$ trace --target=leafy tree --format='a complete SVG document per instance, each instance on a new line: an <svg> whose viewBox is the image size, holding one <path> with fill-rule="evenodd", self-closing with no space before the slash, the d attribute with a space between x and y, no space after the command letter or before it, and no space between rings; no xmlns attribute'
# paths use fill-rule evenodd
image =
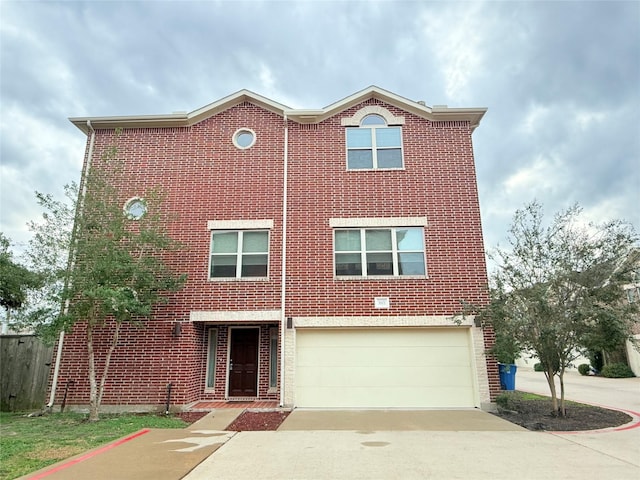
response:
<svg viewBox="0 0 640 480"><path fill-rule="evenodd" d="M68 230L60 236L50 229L64 222L72 208L67 208L47 197L41 196L43 205L50 209L30 251L36 259L43 252L40 262L43 270L48 271L64 308L43 327L43 333L51 335L62 330L72 329L84 332L86 340L90 393L90 421L98 420L111 360L117 346L121 329L124 324L140 325L152 317L155 307L168 301L167 294L180 289L187 278L183 275L177 275L167 265L165 257L180 246L166 234L166 215L162 216L162 196L154 191L147 192L145 198L147 213L137 220L129 219L123 210L121 195L113 185L124 185L120 163L115 159L116 149L111 149L84 177L76 210L73 235ZM95 342L96 334L107 330L110 336L104 357L99 361ZM64 248L71 252L69 265L61 271L60 262Z"/></svg>
<svg viewBox="0 0 640 480"><path fill-rule="evenodd" d="M624 301L623 285L629 281L631 271L627 261L638 238L631 225L621 221L614 221L600 225L580 223L580 207L574 206L555 215L550 225L543 226L543 207L535 201L516 211L509 231L508 248L497 248L489 255L498 265L493 277L492 306L484 311L499 336L511 337L522 349L532 351L540 360L551 392L554 410L565 416L565 403L564 374L566 369L587 346L592 347L602 335L611 335L614 341L630 337L636 306ZM554 379L558 375L561 395L559 401ZM609 347L600 343L599 348Z"/></svg>
<svg viewBox="0 0 640 480"><path fill-rule="evenodd" d="M10 248L10 240L0 231L0 306L4 307L6 311L6 316L4 325L9 326L12 322L11 313L23 308L27 301L29 291L40 288L43 284L43 278L37 273L15 262Z"/></svg>
<svg viewBox="0 0 640 480"><path fill-rule="evenodd" d="M34 329L46 342L54 342L56 330L50 327L59 316L63 305L62 295L69 265L69 249L71 244L72 228L74 224L75 206L78 195L78 185L73 183L65 186L65 200L55 199L52 195L36 192L37 202L44 210L40 221L30 221L28 226L33 235L23 255L26 264L31 271L36 272L41 280L39 288L29 290L27 306L16 312L13 323L25 328Z"/></svg>

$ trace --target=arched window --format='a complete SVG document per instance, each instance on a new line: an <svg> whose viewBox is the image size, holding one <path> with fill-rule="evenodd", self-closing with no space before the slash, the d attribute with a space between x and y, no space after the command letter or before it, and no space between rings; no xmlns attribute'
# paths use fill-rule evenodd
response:
<svg viewBox="0 0 640 480"><path fill-rule="evenodd" d="M402 140L401 126L388 126L385 118L377 114L370 114L363 117L358 127L348 127L346 132L347 142L347 170L368 169L403 169Z"/></svg>
<svg viewBox="0 0 640 480"><path fill-rule="evenodd" d="M384 118L382 116L375 114L369 114L362 119L361 124L362 126L373 125L385 125L386 127L386 122Z"/></svg>

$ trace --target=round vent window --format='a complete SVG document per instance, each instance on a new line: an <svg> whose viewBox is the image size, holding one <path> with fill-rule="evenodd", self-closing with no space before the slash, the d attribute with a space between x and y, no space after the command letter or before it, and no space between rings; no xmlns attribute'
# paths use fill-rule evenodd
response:
<svg viewBox="0 0 640 480"><path fill-rule="evenodd" d="M143 217L147 210L147 206L145 201L141 198L135 197L126 202L124 209L125 213L129 219L137 220Z"/></svg>
<svg viewBox="0 0 640 480"><path fill-rule="evenodd" d="M235 146L241 149L247 149L251 147L255 143L256 137L255 132L250 129L244 128L236 131L233 137L233 142Z"/></svg>

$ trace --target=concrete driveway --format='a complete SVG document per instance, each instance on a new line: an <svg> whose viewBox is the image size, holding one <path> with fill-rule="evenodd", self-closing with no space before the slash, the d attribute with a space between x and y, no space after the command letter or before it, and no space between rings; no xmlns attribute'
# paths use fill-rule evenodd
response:
<svg viewBox="0 0 640 480"><path fill-rule="evenodd" d="M314 430L371 432L388 431L524 431L525 429L491 414L477 409L439 410L323 410L297 409L290 414L277 431L304 431Z"/></svg>
<svg viewBox="0 0 640 480"><path fill-rule="evenodd" d="M551 479L600 480L607 478L620 480L640 478L640 428L623 428L607 431L566 434L536 432L491 428L499 425L488 413L476 411L475 423L470 418L453 428L431 429L423 422L437 422L437 417L446 413L434 411L403 412L399 411L378 412L377 420L372 413L352 411L340 412L319 412L296 410L277 432L240 432L186 476L186 480L233 479L385 479L391 478L414 479ZM566 380L568 398L632 411L640 394L640 379L584 379L571 377ZM519 371L516 377L516 388L548 395L543 373ZM486 421L487 430L469 431ZM393 421L404 430L393 429ZM457 430L466 424L470 430Z"/></svg>

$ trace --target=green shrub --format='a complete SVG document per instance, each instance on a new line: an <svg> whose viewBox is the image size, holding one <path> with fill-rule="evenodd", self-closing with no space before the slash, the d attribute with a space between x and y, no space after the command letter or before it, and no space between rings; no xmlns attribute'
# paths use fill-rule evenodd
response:
<svg viewBox="0 0 640 480"><path fill-rule="evenodd" d="M543 367L542 363L537 363L535 364L534 365L534 371L539 372L540 372L544 371L544 367Z"/></svg>
<svg viewBox="0 0 640 480"><path fill-rule="evenodd" d="M496 403L499 408L506 410L514 410L517 400L521 398L519 392L511 391L513 392L504 392L500 394L496 397Z"/></svg>
<svg viewBox="0 0 640 480"><path fill-rule="evenodd" d="M590 365L588 364L580 364L578 367L578 372L582 375L584 376L589 374L590 369Z"/></svg>
<svg viewBox="0 0 640 480"><path fill-rule="evenodd" d="M611 363L613 364L608 364L603 367L601 372L602 376L610 378L623 378L636 377L630 367L623 363Z"/></svg>

